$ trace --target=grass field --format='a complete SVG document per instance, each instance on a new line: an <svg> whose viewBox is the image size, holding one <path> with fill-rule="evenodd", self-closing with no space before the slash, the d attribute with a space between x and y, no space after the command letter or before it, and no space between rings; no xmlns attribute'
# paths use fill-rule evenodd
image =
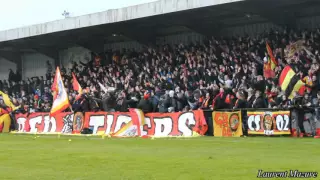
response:
<svg viewBox="0 0 320 180"><path fill-rule="evenodd" d="M240 179L256 179L259 168L265 171L278 171L294 169L302 171L320 171L320 141L316 139L253 137L255 138L223 138L203 137L187 139L133 139L116 139L92 137L44 136L37 137L33 135L18 135L0 134L0 180L7 180L83 180L132 179L181 180L192 179L196 180L207 179L235 180Z"/></svg>

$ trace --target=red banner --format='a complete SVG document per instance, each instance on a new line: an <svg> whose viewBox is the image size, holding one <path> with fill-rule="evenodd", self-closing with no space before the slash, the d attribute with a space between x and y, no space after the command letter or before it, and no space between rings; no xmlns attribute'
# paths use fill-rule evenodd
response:
<svg viewBox="0 0 320 180"><path fill-rule="evenodd" d="M204 136L208 128L205 120L204 115L202 110L198 110L196 111L181 113L156 113L146 114L145 119L145 123L142 134L154 136L188 136L192 136L193 132L196 132Z"/></svg>
<svg viewBox="0 0 320 180"><path fill-rule="evenodd" d="M49 113L41 113L21 114L17 114L16 117L19 132L40 133L72 133L72 131L73 113L69 112L71 113L64 113L56 114L55 116L51 117L50 118Z"/></svg>
<svg viewBox="0 0 320 180"><path fill-rule="evenodd" d="M94 135L103 135L101 134L109 135L118 132L125 125L132 121L130 113L115 112L111 113L103 112L87 112L84 117L81 113L72 114L74 113L64 113L58 114L52 117L49 117L49 113L42 113L20 114L16 115L17 122L19 126L19 132L34 133L64 133L62 134L80 133L83 128L88 128L92 129ZM199 110L195 111L182 113L155 113L145 114L145 117L141 135L154 136L160 137L161 136L191 136L195 133L202 135L207 131L207 125L204 116L203 111Z"/></svg>

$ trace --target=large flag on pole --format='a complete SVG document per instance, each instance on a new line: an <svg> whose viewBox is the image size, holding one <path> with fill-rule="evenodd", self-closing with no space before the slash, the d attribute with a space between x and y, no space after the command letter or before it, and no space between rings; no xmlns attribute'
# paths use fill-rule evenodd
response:
<svg viewBox="0 0 320 180"><path fill-rule="evenodd" d="M295 54L302 50L304 46L303 43L304 45L304 40L299 40L287 46L285 50L285 54L287 59L292 59Z"/></svg>
<svg viewBox="0 0 320 180"><path fill-rule="evenodd" d="M271 48L267 42L266 41L266 46L268 57L267 62L265 62L264 67L264 77L267 78L273 78L275 77L275 73L274 71L278 63L277 62L274 56Z"/></svg>
<svg viewBox="0 0 320 180"><path fill-rule="evenodd" d="M290 98L288 99L292 99L293 97L294 92L298 92L301 95L303 95L305 90L305 83L302 82L299 76L299 74L298 76L288 64L283 70L279 78L279 84L282 90L283 91L284 91L286 96Z"/></svg>
<svg viewBox="0 0 320 180"><path fill-rule="evenodd" d="M57 67L53 85L52 86L52 90L54 95L53 104L50 112L50 116L52 116L63 111L69 107L70 105L68 98L68 96L64 86L59 68L60 67Z"/></svg>
<svg viewBox="0 0 320 180"><path fill-rule="evenodd" d="M316 58L314 54L309 50L308 50L304 44L306 42L303 40L299 40L287 46L285 50L285 54L287 59L291 59L296 55L294 54L298 54L299 55L301 50L304 50L309 57L310 58L313 60L316 60Z"/></svg>
<svg viewBox="0 0 320 180"><path fill-rule="evenodd" d="M10 99L11 98L7 95L9 94L3 93L5 92L0 91L0 95L2 96L4 103L4 104L10 108L11 108L12 111L14 111L19 108L20 108L18 105L18 107L14 105Z"/></svg>
<svg viewBox="0 0 320 180"><path fill-rule="evenodd" d="M78 93L77 97L76 95L76 100L78 100L81 96L83 92L83 90L78 81L77 80L76 75L75 77L74 73L72 73L73 81L73 87L74 91L77 91Z"/></svg>

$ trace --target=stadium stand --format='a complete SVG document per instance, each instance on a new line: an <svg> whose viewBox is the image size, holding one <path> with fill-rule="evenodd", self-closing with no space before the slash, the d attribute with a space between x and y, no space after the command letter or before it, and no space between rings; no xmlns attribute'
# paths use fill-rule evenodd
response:
<svg viewBox="0 0 320 180"><path fill-rule="evenodd" d="M246 35L233 37L229 36L217 36L204 39L200 42L173 44L142 46L139 50L129 49L124 49L120 51L106 51L102 53L87 53L88 58L71 62L71 67L61 67L63 81L69 95L69 100L72 104L72 110L76 112L103 111L111 112L116 111L127 112L129 108L141 108L145 113L152 112L177 112L201 109L208 110L243 108L285 108L297 106L312 107L318 107L320 95L319 91L320 85L319 54L320 30L315 28L311 30L297 30L287 23L277 22L282 25L286 25L286 28L277 28L265 30L253 36ZM53 98L51 91L57 61L46 61L47 73L43 76L23 79L19 71L10 71L8 80L0 81L0 90L10 95L15 106L20 106L19 112L50 112ZM73 88L72 71L85 92L77 99L77 93ZM287 79L280 74L285 71L299 75L299 79ZM99 83L110 89L116 89L111 91L104 91ZM300 81L307 85L301 91ZM4 100L0 101L1 107L5 108ZM12 36L12 40L24 37ZM293 47L300 50L292 53ZM144 44L148 44L148 40L143 38ZM47 33L29 35L31 36L42 35ZM76 26L71 28L85 28ZM252 18L249 13L247 18ZM72 29L68 28L60 31Z"/></svg>
<svg viewBox="0 0 320 180"><path fill-rule="evenodd" d="M301 75L301 79L308 84L305 95L305 102L317 102L320 75L317 61L320 35L318 30L312 31L295 32L286 30L282 32L272 31L260 35L260 40L248 37L210 39L202 44L181 44L173 47L166 45L155 48L147 48L141 52L126 50L121 53L108 53L109 58L114 60L110 64L106 64L103 58L96 56L93 61L87 62L74 63L70 69L62 68L61 72L64 79L64 84L68 91L70 100L74 105L75 111L86 111L105 110L128 111L128 108L140 107L147 112L156 112L181 111L191 109L227 109L236 106L237 96L241 95L248 99L248 108L256 107L263 108L283 107L288 106L288 96L281 89L279 83L280 73L287 64L291 65L297 73ZM25 81L21 80L21 75L10 72L8 81L1 81L0 89L12 97L14 103L23 105L39 112L50 110L52 99L50 91L54 75L53 66L48 62L48 69L46 77L34 77ZM293 43L300 39L305 39L305 46L316 55L311 57L304 51L299 54L295 54L291 59L283 59L281 48ZM278 64L275 70L275 78L264 78L264 65L268 57L265 44L264 38L271 46ZM80 84L86 92L80 100L73 101L77 94L72 87L72 76L70 72L74 72ZM106 95L101 89L98 82L107 87L113 87L117 90ZM82 102L82 106L76 106ZM264 98L260 102L259 98Z"/></svg>

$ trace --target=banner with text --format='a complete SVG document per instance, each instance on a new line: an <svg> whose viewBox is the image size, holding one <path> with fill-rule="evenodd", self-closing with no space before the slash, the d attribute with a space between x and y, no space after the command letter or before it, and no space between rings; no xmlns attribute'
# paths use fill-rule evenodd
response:
<svg viewBox="0 0 320 180"><path fill-rule="evenodd" d="M242 127L242 122L241 111L230 112L220 111L213 111L213 116L212 114L213 120L214 136L219 137L239 137L243 134Z"/></svg>
<svg viewBox="0 0 320 180"><path fill-rule="evenodd" d="M289 111L267 110L269 111L247 111L248 123L248 134L251 135L287 135L291 134L290 129L290 111Z"/></svg>
<svg viewBox="0 0 320 180"><path fill-rule="evenodd" d="M116 112L109 113L105 112L88 112L84 115L81 113L61 113L49 118L49 113L16 114L16 118L19 128L18 132L23 133L51 133L74 134L79 134L85 128L92 129L93 135L108 135L122 137L130 137L137 136L137 127L133 128L131 126L136 126L132 118L137 118L136 121L143 122L141 125L141 136L153 136L157 137L176 136L185 136L204 135L207 130L207 125L204 116L203 111L199 110L181 113L150 113L143 116L139 115L134 116L130 113Z"/></svg>
<svg viewBox="0 0 320 180"><path fill-rule="evenodd" d="M16 117L17 122L18 126L18 132L33 133L56 133L71 134L73 128L74 114L70 112L66 112L68 113L61 113L57 114L54 116L50 117L48 113L39 113L21 114L17 114Z"/></svg>
<svg viewBox="0 0 320 180"><path fill-rule="evenodd" d="M182 113L149 113L144 115L144 124L142 125L141 136L167 137L168 136L193 136L197 134L204 135L207 130L207 125L204 116L203 111L199 110L195 111ZM117 112L113 113L99 112L90 112L85 114L85 122L84 126L93 129L93 134L102 135L101 134L118 136L117 134L122 131L126 128L131 129L126 126L129 123L133 125L132 120L130 113L123 113ZM119 135L121 137L123 135Z"/></svg>

